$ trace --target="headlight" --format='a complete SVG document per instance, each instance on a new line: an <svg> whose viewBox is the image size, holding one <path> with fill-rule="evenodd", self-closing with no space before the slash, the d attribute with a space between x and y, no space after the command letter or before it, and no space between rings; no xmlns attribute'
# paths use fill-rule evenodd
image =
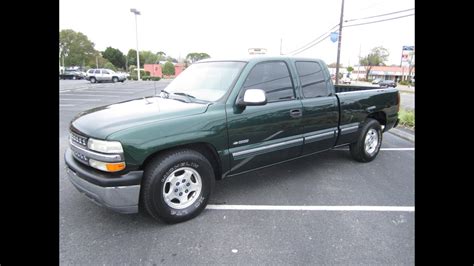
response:
<svg viewBox="0 0 474 266"><path fill-rule="evenodd" d="M92 150L104 153L123 153L123 149L121 143L117 141L106 141L89 138L87 145L88 148Z"/></svg>

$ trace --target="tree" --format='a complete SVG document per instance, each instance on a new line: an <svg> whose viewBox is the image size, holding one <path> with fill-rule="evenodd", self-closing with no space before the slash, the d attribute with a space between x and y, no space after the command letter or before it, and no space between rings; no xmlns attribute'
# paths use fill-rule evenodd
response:
<svg viewBox="0 0 474 266"><path fill-rule="evenodd" d="M366 79L368 79L369 74L373 66L385 65L385 60L386 62L389 55L389 53L387 49L380 46L372 49L370 53L366 56L359 59L360 66L361 65L366 67Z"/></svg>
<svg viewBox="0 0 474 266"><path fill-rule="evenodd" d="M163 75L168 75L166 76L175 75L175 69L174 65L170 62L169 61L165 63L163 70Z"/></svg>
<svg viewBox="0 0 474 266"><path fill-rule="evenodd" d="M116 71L117 69L114 64L110 63L112 62L108 62L104 64L104 68L109 69Z"/></svg>
<svg viewBox="0 0 474 266"><path fill-rule="evenodd" d="M103 68L108 63L110 63L107 59L103 58L99 52L97 52L96 56L93 57L87 61L87 66L90 68Z"/></svg>
<svg viewBox="0 0 474 266"><path fill-rule="evenodd" d="M142 66L142 57L143 59L143 64L153 64L157 62L158 60L158 55L150 51L141 51L140 54L140 63Z"/></svg>
<svg viewBox="0 0 474 266"><path fill-rule="evenodd" d="M177 59L174 58L170 56L167 56L166 59L166 61L170 61L174 63L178 63Z"/></svg>
<svg viewBox="0 0 474 266"><path fill-rule="evenodd" d="M209 57L211 56L206 53L189 53L186 57L186 59L190 60L192 64L193 63L202 59L211 58Z"/></svg>
<svg viewBox="0 0 474 266"><path fill-rule="evenodd" d="M136 50L132 49L130 49L127 54L128 64L129 65L136 65L137 61L136 56ZM142 68L144 64L144 59L142 53L140 53L140 67Z"/></svg>
<svg viewBox="0 0 474 266"><path fill-rule="evenodd" d="M158 57L158 61L162 61L166 59L166 53L162 51L157 52L156 54Z"/></svg>
<svg viewBox="0 0 474 266"><path fill-rule="evenodd" d="M346 68L348 72L351 72L355 69L351 66L349 66Z"/></svg>
<svg viewBox="0 0 474 266"><path fill-rule="evenodd" d="M124 69L125 67L125 57L123 53L118 49L110 47L107 47L105 51L103 52L102 53L103 58L107 59L112 64L117 68L121 68Z"/></svg>
<svg viewBox="0 0 474 266"><path fill-rule="evenodd" d="M95 61L95 56L97 52L94 48L94 43L89 40L88 37L80 32L76 32L70 29L67 29L60 31L60 39L59 43L61 52L60 57L64 59L64 64L68 66L83 66L87 62L94 58Z"/></svg>
<svg viewBox="0 0 474 266"><path fill-rule="evenodd" d="M336 68L337 64L336 62L332 63L327 66L331 68ZM339 64L339 67L342 68L342 64Z"/></svg>

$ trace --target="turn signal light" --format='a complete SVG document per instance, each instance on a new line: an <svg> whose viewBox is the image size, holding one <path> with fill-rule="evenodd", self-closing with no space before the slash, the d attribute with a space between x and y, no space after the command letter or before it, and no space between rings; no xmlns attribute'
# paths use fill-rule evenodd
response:
<svg viewBox="0 0 474 266"><path fill-rule="evenodd" d="M106 163L106 167L107 171L112 172L116 172L124 169L125 167L125 163L123 162L119 162L121 163Z"/></svg>

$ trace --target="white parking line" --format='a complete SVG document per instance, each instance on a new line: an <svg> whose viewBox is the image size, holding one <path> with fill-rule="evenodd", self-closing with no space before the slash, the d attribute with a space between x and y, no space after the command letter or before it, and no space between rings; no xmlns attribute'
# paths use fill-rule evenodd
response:
<svg viewBox="0 0 474 266"><path fill-rule="evenodd" d="M104 91L106 90L99 91L91 90L87 90L87 92L98 93L109 93L111 92L121 94L130 94L135 93L135 91L131 92L125 91Z"/></svg>
<svg viewBox="0 0 474 266"><path fill-rule="evenodd" d="M414 148L382 148L379 150L392 151L413 151L416 149Z"/></svg>
<svg viewBox="0 0 474 266"><path fill-rule="evenodd" d="M76 99L78 98L74 99L62 99L61 97L60 101L101 101L101 99Z"/></svg>
<svg viewBox="0 0 474 266"><path fill-rule="evenodd" d="M72 107L76 105L72 104L61 104L58 106L63 107Z"/></svg>
<svg viewBox="0 0 474 266"><path fill-rule="evenodd" d="M110 95L98 94L61 94L61 96L87 96L94 97L99 96L114 97L121 97L119 96Z"/></svg>
<svg viewBox="0 0 474 266"><path fill-rule="evenodd" d="M380 148L381 151L413 151L416 149L414 148ZM345 148L347 149L334 149L332 150L339 151L349 151L349 149Z"/></svg>
<svg viewBox="0 0 474 266"><path fill-rule="evenodd" d="M296 211L367 211L390 212L415 212L414 206L357 206L359 205L351 206L308 206L274 205L207 205L206 209L217 210L273 210Z"/></svg>

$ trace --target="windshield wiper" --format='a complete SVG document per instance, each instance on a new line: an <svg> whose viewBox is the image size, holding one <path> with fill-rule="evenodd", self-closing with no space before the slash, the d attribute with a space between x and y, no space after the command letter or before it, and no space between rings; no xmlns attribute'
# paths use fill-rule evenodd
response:
<svg viewBox="0 0 474 266"><path fill-rule="evenodd" d="M179 95L180 95L188 97L194 99L196 99L196 97L189 94L184 93L180 92L175 92L172 94Z"/></svg>

